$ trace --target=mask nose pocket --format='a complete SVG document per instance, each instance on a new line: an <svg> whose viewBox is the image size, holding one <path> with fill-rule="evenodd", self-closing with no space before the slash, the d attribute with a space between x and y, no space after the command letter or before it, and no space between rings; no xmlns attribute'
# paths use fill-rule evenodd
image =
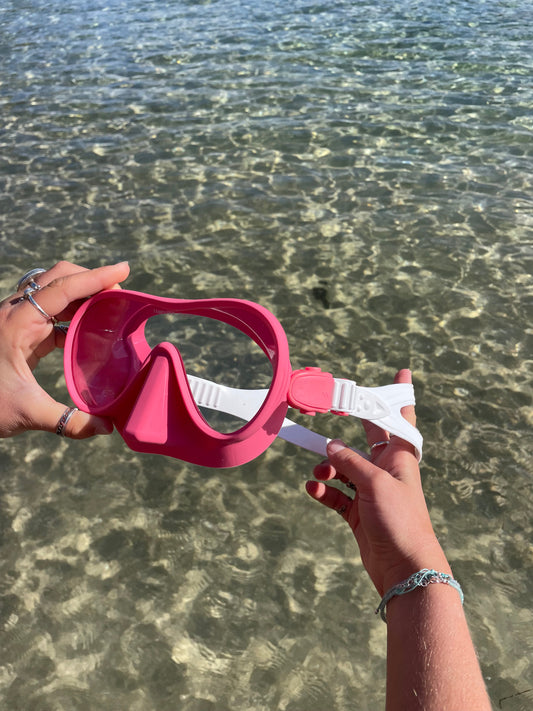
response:
<svg viewBox="0 0 533 711"><path fill-rule="evenodd" d="M204 466L227 467L245 463L265 449L276 436L287 409L287 404L283 400L267 418L276 420L271 427L262 422L249 430L250 424L239 431L229 434L219 433L211 428L198 410L189 387L185 367L177 349L171 343L162 343L155 347L121 398L120 407L114 419L116 427L129 447L136 451L170 456Z"/></svg>
<svg viewBox="0 0 533 711"><path fill-rule="evenodd" d="M162 343L155 347L130 385L123 398L129 403L123 410L126 416L117 418L117 427L130 448L137 450L145 445L186 448L192 446L198 437L197 424L193 422L191 416L195 409L195 404L189 389L185 367L177 349L171 343ZM174 426L179 422L179 427Z"/></svg>
<svg viewBox="0 0 533 711"><path fill-rule="evenodd" d="M162 341L174 344L189 376L195 376L220 386L226 386L240 391L255 390L268 390L273 376L273 368L268 356L251 336L238 329L234 323L227 323L214 317L219 314L191 314L178 312L174 313L155 314L148 319L144 326L144 338L149 348L154 350ZM197 388L193 388L193 395L196 399L196 404L203 418L214 431L225 434L230 434L242 428L253 414L249 411L245 419L236 414L210 407L199 395ZM260 409L259 403L254 414Z"/></svg>

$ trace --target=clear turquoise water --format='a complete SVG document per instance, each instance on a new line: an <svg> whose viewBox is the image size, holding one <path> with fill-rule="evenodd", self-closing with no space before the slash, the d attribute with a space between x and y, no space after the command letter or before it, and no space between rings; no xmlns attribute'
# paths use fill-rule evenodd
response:
<svg viewBox="0 0 533 711"><path fill-rule="evenodd" d="M388 383L397 367L410 366L414 371L420 427L426 438L423 479L435 526L466 593L466 608L494 705L507 711L531 708L533 681L532 437L533 107L532 10L526 0L476 2L445 0L433 8L422 2L193 2L13 0L0 8L0 286L6 295L24 270L64 258L88 267L128 258L132 268L129 287L168 296L250 298L272 309L286 328L294 367L316 365L369 386ZM317 458L279 440L257 460L236 470L216 471L129 451L118 436L78 444L30 432L0 444L0 627L0 708L14 710L199 711L313 711L381 708L384 699L385 627L372 615L377 600L348 531L339 519L307 498L302 487ZM312 425L362 446L361 425L323 416ZM218 356L221 368L235 368L229 355L192 338L190 358L200 370ZM67 402L60 356L43 365L38 378Z"/></svg>

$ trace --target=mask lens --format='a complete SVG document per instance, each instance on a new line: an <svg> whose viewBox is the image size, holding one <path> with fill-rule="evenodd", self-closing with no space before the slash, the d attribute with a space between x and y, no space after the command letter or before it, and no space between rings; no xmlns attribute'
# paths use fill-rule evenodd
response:
<svg viewBox="0 0 533 711"><path fill-rule="evenodd" d="M242 389L265 389L265 395L272 379L272 365L262 349L249 337L237 329L223 322L206 317L184 314L164 314L151 317L146 323L144 334L150 350L162 342L169 342L177 348L183 360L187 374L228 387ZM196 402L203 416L212 428L223 433L229 433L241 428L247 421L227 413L203 407L200 402ZM251 418L259 408L262 400L257 405L250 415Z"/></svg>
<svg viewBox="0 0 533 711"><path fill-rule="evenodd" d="M83 317L82 327L78 329L72 347L73 379L76 390L83 398L89 408L105 408L117 399L139 367L141 360L130 342L125 336L124 326L139 312L139 306L130 300L118 298L97 301L90 303Z"/></svg>

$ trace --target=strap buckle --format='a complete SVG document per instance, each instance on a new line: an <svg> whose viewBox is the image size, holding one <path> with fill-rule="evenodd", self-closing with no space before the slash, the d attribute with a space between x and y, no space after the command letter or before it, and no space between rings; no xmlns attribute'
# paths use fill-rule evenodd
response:
<svg viewBox="0 0 533 711"><path fill-rule="evenodd" d="M334 379L331 373L324 372L318 367L306 367L306 368L293 371L289 384L287 400L291 407L299 409L301 413L309 415L314 415L318 412L323 413L329 412L331 407L334 387Z"/></svg>

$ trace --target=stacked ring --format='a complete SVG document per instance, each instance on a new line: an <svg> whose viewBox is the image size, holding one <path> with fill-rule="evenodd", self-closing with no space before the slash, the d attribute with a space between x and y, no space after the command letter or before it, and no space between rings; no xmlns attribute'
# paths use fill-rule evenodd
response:
<svg viewBox="0 0 533 711"><path fill-rule="evenodd" d="M46 270L42 268L35 268L25 273L18 282L16 288L17 292L23 290L23 295L18 300L19 302L25 300L32 304L47 321L51 321L54 326L57 322L54 316L50 316L33 298L33 294L41 290L42 286L33 279L39 274L46 272Z"/></svg>
<svg viewBox="0 0 533 711"><path fill-rule="evenodd" d="M21 300L26 300L30 302L44 317L47 321L51 321L55 325L56 321L55 317L51 316L37 303L33 297L33 293L40 290L41 288L36 289L31 286L29 286L24 289L24 294Z"/></svg>
<svg viewBox="0 0 533 711"><path fill-rule="evenodd" d="M40 288L35 282L34 279L36 276L47 271L46 269L42 268L35 268L26 272L17 283L16 288L17 292L22 290L29 285Z"/></svg>

